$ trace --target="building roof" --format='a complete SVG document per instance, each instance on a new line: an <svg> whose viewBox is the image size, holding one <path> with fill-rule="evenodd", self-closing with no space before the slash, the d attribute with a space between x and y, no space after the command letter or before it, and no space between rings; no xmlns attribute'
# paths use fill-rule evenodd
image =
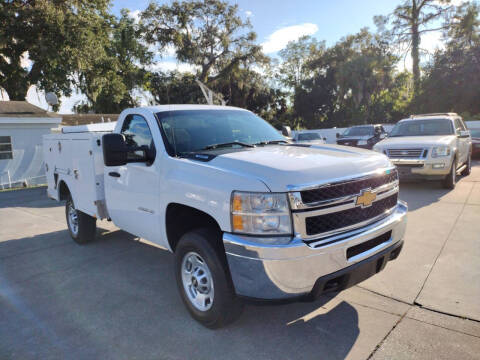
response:
<svg viewBox="0 0 480 360"><path fill-rule="evenodd" d="M45 110L41 108L31 104L25 101L0 101L0 117L6 117L11 118L15 117L22 118L28 117L35 118L41 118L45 117L50 118L58 118L59 116L55 114L50 113Z"/></svg>
<svg viewBox="0 0 480 360"><path fill-rule="evenodd" d="M62 125L67 126L85 125L92 124L107 122L115 122L118 118L119 114L62 114Z"/></svg>

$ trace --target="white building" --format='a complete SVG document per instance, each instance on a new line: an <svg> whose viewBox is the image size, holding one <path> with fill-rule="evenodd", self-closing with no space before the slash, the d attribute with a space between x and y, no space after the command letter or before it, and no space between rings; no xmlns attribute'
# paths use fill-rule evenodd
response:
<svg viewBox="0 0 480 360"><path fill-rule="evenodd" d="M42 147L42 135L50 133L52 128L58 127L61 122L61 117L57 116L24 101L0 101L0 189L8 187L45 183Z"/></svg>

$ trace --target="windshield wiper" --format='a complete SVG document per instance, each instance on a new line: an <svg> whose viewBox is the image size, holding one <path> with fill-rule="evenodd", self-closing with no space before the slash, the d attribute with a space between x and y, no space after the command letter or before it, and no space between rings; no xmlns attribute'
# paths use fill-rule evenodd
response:
<svg viewBox="0 0 480 360"><path fill-rule="evenodd" d="M205 147L202 149L200 150L210 150L218 148L230 146L235 145L239 145L244 147L248 147L252 148L256 146L255 145L247 143L235 141L236 142L228 142L216 144L209 145Z"/></svg>
<svg viewBox="0 0 480 360"><path fill-rule="evenodd" d="M268 141L265 141L256 143L253 145L262 145L277 144L284 143L288 144L289 142L285 140L272 140Z"/></svg>

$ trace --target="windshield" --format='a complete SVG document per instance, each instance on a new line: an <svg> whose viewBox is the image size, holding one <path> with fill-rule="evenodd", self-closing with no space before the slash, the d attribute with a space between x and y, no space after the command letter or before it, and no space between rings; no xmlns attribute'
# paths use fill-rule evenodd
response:
<svg viewBox="0 0 480 360"><path fill-rule="evenodd" d="M235 142L246 144L255 144L263 142L278 141L285 141L285 138L273 127L264 120L250 112L239 110L180 110L178 111L160 112L156 114L160 121L163 129L169 146L175 154L182 154L204 150L208 147L219 144L227 144L231 147L235 147Z"/></svg>
<svg viewBox="0 0 480 360"><path fill-rule="evenodd" d="M470 131L471 137L478 138L480 138L480 129L470 129Z"/></svg>
<svg viewBox="0 0 480 360"><path fill-rule="evenodd" d="M298 140L301 141L310 141L319 140L321 139L319 135L320 134L314 133L304 133L298 135Z"/></svg>
<svg viewBox="0 0 480 360"><path fill-rule="evenodd" d="M364 126L362 127L352 127L346 130L343 134L343 136L369 136L374 135L374 128L371 126Z"/></svg>
<svg viewBox="0 0 480 360"><path fill-rule="evenodd" d="M409 136L424 136L447 135L453 135L453 129L451 120L447 119L428 119L426 120L418 120L410 121L412 120L402 121L397 123L390 133L390 137Z"/></svg>

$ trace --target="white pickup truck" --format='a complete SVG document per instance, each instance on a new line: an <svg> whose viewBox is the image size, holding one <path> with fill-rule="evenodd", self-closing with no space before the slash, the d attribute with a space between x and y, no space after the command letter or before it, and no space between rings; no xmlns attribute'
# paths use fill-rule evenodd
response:
<svg viewBox="0 0 480 360"><path fill-rule="evenodd" d="M241 297L261 299L315 298L327 291L343 290L381 271L388 261L395 259L401 251L406 224L407 205L398 200L398 173L385 155L366 150L332 145L314 146L289 143L269 124L249 111L231 107L192 105L165 105L128 109L121 113L117 123L69 127L64 127L61 133L44 136L44 149L49 198L66 201L66 218L71 237L80 244L94 240L97 219L107 219L123 230L169 249L175 255L175 273L181 297L191 315L205 326L212 328L223 326L237 317L242 307Z"/></svg>

